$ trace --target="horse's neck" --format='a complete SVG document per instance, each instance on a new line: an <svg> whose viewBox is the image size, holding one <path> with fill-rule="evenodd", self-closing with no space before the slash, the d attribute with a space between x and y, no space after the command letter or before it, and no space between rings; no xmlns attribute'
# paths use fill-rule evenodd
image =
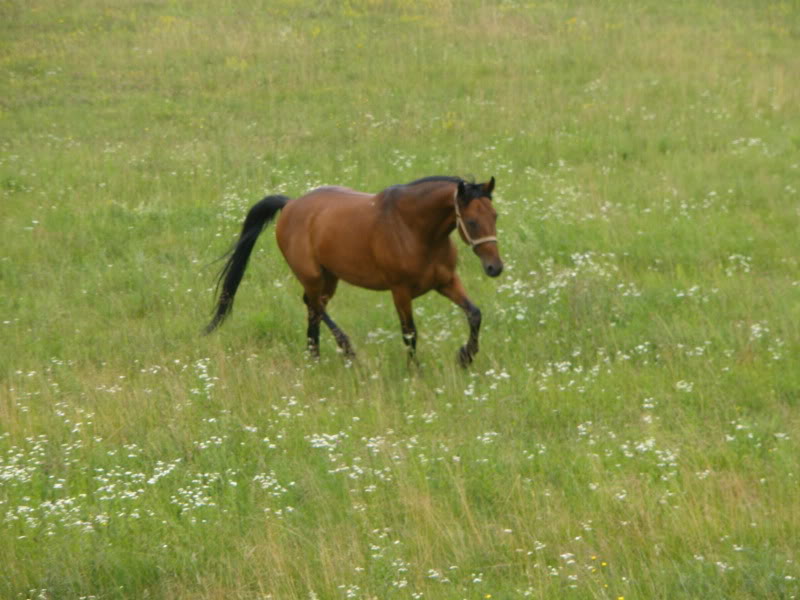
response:
<svg viewBox="0 0 800 600"><path fill-rule="evenodd" d="M445 184L417 191L413 190L405 193L396 201L396 209L398 217L402 219L409 229L415 233L421 241L432 244L443 243L455 226L454 197L453 185Z"/></svg>

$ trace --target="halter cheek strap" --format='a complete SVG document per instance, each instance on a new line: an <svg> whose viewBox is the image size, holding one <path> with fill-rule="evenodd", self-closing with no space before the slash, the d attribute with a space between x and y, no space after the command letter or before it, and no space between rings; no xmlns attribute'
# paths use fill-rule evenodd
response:
<svg viewBox="0 0 800 600"><path fill-rule="evenodd" d="M471 238L461 216L457 195L457 191L454 199L455 213L457 226L472 249L484 243L491 242L497 242L497 236L487 236L475 239Z"/></svg>

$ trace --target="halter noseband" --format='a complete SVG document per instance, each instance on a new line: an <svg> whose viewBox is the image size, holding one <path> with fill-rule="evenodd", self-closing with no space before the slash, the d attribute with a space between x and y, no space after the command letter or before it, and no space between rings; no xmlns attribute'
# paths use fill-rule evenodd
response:
<svg viewBox="0 0 800 600"><path fill-rule="evenodd" d="M469 234L461 216L458 199L458 191L456 190L454 201L456 220L457 226L472 249L484 243L491 242L497 243L497 236L487 236L476 239L473 240Z"/></svg>

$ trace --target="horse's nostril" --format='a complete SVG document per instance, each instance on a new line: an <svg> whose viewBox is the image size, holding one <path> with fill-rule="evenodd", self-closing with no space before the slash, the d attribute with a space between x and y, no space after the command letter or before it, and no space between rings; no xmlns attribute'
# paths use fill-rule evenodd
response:
<svg viewBox="0 0 800 600"><path fill-rule="evenodd" d="M502 272L503 268L502 264L497 265L493 264L488 264L485 268L486 274L491 277L496 277Z"/></svg>

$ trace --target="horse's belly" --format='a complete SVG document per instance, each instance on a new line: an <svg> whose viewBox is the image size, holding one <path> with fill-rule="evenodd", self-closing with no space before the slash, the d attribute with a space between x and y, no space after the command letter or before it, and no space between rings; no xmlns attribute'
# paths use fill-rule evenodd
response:
<svg viewBox="0 0 800 600"><path fill-rule="evenodd" d="M358 263L349 263L340 269L325 267L338 278L353 285L372 290L381 291L397 288L405 288L411 293L412 297L418 297L443 284L445 278L441 277L440 269L433 265L414 267L394 265L390 268L377 264L366 265L370 261L362 261ZM350 264L358 264L360 268L350 268Z"/></svg>
<svg viewBox="0 0 800 600"><path fill-rule="evenodd" d="M336 260L336 256L320 256L320 263L324 269L328 271L338 278L352 285L378 291L389 289L390 285L385 273L378 268L369 257L362 254L360 257L353 257Z"/></svg>
<svg viewBox="0 0 800 600"><path fill-rule="evenodd" d="M385 281L373 278L369 278L365 277L361 274L347 274L338 276L340 279L352 285L376 291L384 291L389 289L389 284Z"/></svg>

